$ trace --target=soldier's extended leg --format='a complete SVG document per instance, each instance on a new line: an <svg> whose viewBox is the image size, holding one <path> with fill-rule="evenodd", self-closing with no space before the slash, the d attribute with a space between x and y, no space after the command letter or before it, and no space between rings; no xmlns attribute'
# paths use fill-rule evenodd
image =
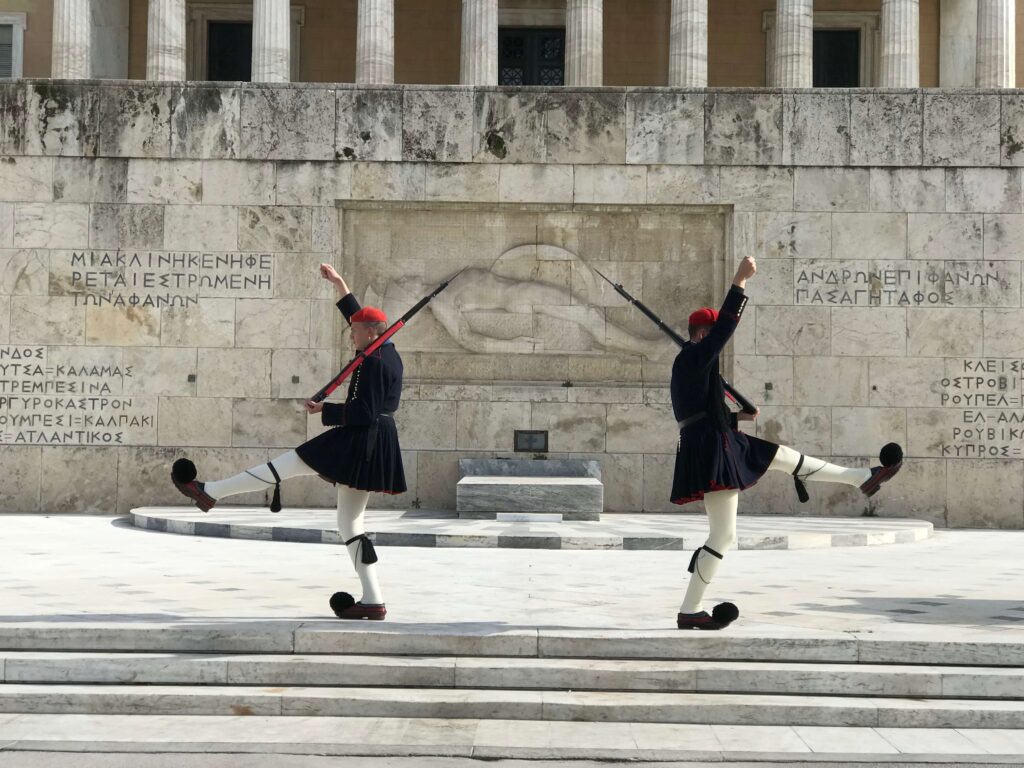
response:
<svg viewBox="0 0 1024 768"><path fill-rule="evenodd" d="M206 482L198 481L195 465L189 459L180 459L175 462L172 471L172 480L179 491L194 501L199 508L205 512L214 507L217 501L228 496L249 492L265 490L269 487L275 487L274 501L271 506L272 511L280 510L279 485L281 481L300 476L316 475L317 473L302 461L293 449L268 462L256 466L236 475L220 481Z"/></svg>
<svg viewBox="0 0 1024 768"><path fill-rule="evenodd" d="M807 501L806 491L803 487L804 482L817 482L838 483L857 487L869 497L875 494L883 483L894 476L902 467L902 450L894 442L883 447L880 456L881 466L870 468L848 468L829 463L823 460L801 454L789 447L780 445L768 470L782 471L793 475L801 501Z"/></svg>

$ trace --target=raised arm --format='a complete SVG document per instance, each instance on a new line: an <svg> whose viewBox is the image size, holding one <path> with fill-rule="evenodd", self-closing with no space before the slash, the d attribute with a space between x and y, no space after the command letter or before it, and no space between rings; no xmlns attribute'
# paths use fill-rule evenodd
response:
<svg viewBox="0 0 1024 768"><path fill-rule="evenodd" d="M747 301L744 290L748 279L756 273L756 262L753 257L747 256L739 264L731 287L724 300L715 323L705 337L694 344L693 354L698 364L706 363L719 354L728 342L737 326Z"/></svg>
<svg viewBox="0 0 1024 768"><path fill-rule="evenodd" d="M351 293L345 281L332 265L326 263L322 263L319 268L321 277L334 285L339 294L339 298L343 298Z"/></svg>
<svg viewBox="0 0 1024 768"><path fill-rule="evenodd" d="M335 269L332 265L324 263L320 265L320 273L322 278L334 285L339 295L339 299L336 305L345 317L346 321L361 308L361 305L352 293L343 278Z"/></svg>

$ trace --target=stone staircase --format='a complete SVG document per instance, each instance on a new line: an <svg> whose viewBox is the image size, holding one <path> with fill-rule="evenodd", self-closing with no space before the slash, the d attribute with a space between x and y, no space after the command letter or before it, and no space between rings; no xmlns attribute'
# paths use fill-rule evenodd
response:
<svg viewBox="0 0 1024 768"><path fill-rule="evenodd" d="M720 726L808 726L849 728L1024 729L1024 644L1007 641L950 642L940 639L884 640L865 635L811 632L804 636L755 627L708 634L549 629L503 629L497 626L354 625L322 622L195 622L164 624L43 624L0 627L0 713L46 715L367 718L548 723L698 724Z"/></svg>

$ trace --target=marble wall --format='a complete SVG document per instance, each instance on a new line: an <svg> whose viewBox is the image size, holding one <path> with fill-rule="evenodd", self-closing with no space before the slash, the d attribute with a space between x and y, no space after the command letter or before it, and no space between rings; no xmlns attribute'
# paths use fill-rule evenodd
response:
<svg viewBox="0 0 1024 768"><path fill-rule="evenodd" d="M411 491L373 503L402 507L454 507L457 458L510 455L513 429L548 429L554 455L601 459L607 511L666 511L675 438L666 387L672 347L593 273L596 266L679 326L693 305L718 302L738 254L754 253L761 267L728 363L738 387L763 407L757 433L836 461L866 463L888 439L903 443L911 461L871 506L850 489L812 486L813 502L800 507L787 477L769 477L743 498L745 512L914 515L952 526L1024 527L1024 345L1020 247L1024 239L1024 97L1015 92L566 90L302 85L226 88L208 85L27 81L0 86L0 469L6 476L3 511L114 511L179 500L166 475L172 458L187 452L210 477L256 463L318 431L300 405L330 377L348 351L330 289L314 273L320 261L336 263L361 297L397 314L429 287L464 265L468 271L398 337L409 377L400 421ZM286 489L286 504L332 504L331 486L313 478Z"/></svg>

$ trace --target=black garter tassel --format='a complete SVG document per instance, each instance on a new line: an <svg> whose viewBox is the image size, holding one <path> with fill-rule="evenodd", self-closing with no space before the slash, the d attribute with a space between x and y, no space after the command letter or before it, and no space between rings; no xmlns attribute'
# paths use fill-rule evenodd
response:
<svg viewBox="0 0 1024 768"><path fill-rule="evenodd" d="M270 506L270 510L272 513L276 513L280 512L282 508L281 495L281 479L276 469L272 463L268 462L267 464L276 482Z"/></svg>
<svg viewBox="0 0 1024 768"><path fill-rule="evenodd" d="M361 556L361 560L363 564L368 565L378 562L378 557L373 543L365 533L356 536L345 542L346 546L358 540L361 540L360 548Z"/></svg>
<svg viewBox="0 0 1024 768"><path fill-rule="evenodd" d="M804 455L801 454L798 464L792 474L793 475L796 492L800 503L806 503L809 499L809 494L805 484L798 474L804 462Z"/></svg>

